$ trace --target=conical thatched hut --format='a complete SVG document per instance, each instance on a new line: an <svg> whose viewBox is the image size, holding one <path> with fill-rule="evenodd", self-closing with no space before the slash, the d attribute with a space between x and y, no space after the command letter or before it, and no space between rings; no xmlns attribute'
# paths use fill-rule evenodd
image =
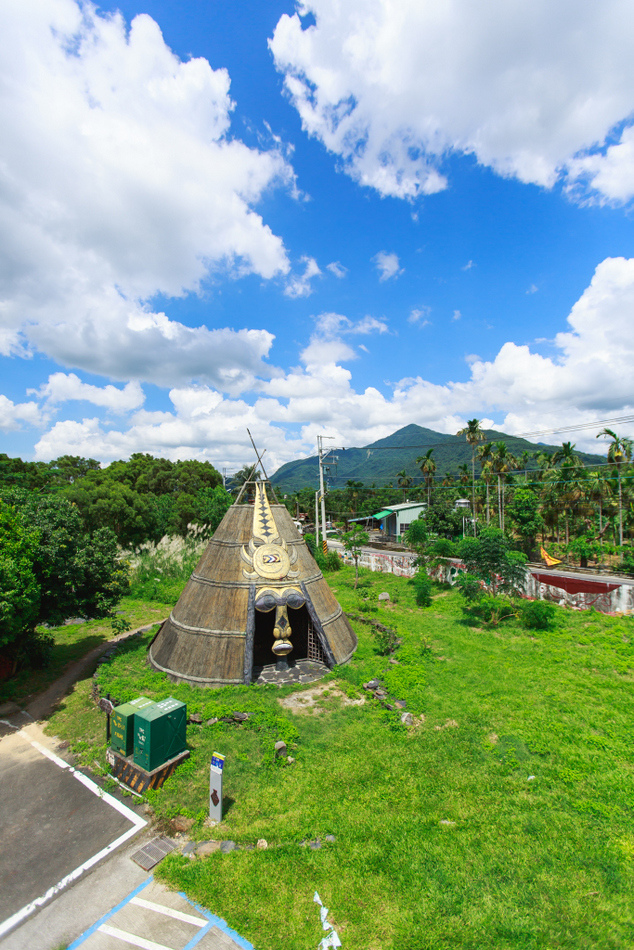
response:
<svg viewBox="0 0 634 950"><path fill-rule="evenodd" d="M286 660L315 659L330 667L347 662L356 648L358 640L284 505L269 505L264 481L257 481L254 505L234 504L225 515L172 612L150 646L149 657L151 664L174 680L204 686L252 682L254 669L276 662L283 667Z"/></svg>

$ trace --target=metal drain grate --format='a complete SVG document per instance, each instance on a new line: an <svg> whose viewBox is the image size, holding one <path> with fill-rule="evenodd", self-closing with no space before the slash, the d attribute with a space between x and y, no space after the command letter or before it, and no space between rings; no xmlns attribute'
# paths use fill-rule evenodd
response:
<svg viewBox="0 0 634 950"><path fill-rule="evenodd" d="M176 844L166 837L159 837L154 839L133 855L131 859L146 871L148 871L161 861L165 856L176 848Z"/></svg>

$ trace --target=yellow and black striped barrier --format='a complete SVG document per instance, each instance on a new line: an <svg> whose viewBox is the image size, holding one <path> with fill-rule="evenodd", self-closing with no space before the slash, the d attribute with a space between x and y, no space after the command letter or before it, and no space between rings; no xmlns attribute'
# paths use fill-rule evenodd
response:
<svg viewBox="0 0 634 950"><path fill-rule="evenodd" d="M134 792L141 794L149 789L159 789L183 761L189 757L190 752L186 750L155 769L149 772L133 762L132 757L125 757L110 748L107 756L112 775Z"/></svg>

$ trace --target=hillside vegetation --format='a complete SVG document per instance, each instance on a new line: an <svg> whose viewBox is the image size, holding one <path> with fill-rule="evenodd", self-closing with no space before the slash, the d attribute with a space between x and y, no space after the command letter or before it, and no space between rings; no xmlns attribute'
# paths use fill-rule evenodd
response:
<svg viewBox="0 0 634 950"><path fill-rule="evenodd" d="M333 488L343 487L348 479L360 482L365 486L397 484L400 471L405 470L412 480L411 485L420 485L423 481L417 459L429 449L433 449L438 482L449 472L458 478L460 466L466 464L471 467L472 450L464 438L440 433L417 425L411 424L382 439L360 448L349 448L335 452L338 460L329 478ZM283 491L297 491L303 488L317 489L319 485L319 471L317 455L287 463L279 468L271 478L272 484ZM510 453L521 459L523 453L554 453L558 446L538 444L493 430L482 430L486 442L504 441ZM577 453L585 464L599 464L605 462L605 458L597 454ZM536 470L538 465L531 457L527 463L528 470ZM476 464L476 475L480 474L480 465Z"/></svg>
<svg viewBox="0 0 634 950"><path fill-rule="evenodd" d="M634 833L631 722L634 714L632 620L557 609L551 630L528 630L513 618L496 626L466 626L461 594L436 586L429 608L418 608L412 583L392 576L362 574L360 591L353 591L354 571L347 567L327 577L337 597L350 615L377 620L396 631L397 643L378 638L371 623L352 620L360 643L351 663L328 674L310 700L312 687L238 686L206 691L172 684L145 664L148 638L134 640L98 670L99 687L124 702L140 694L157 699L175 695L201 716L202 724L187 727L191 757L160 790L147 796L160 819L167 821L179 814L192 818L191 839L233 840L240 850L201 857L170 856L157 868L157 876L219 914L260 950L300 950L317 945L324 935L313 896L317 890L346 950L527 950L619 950L630 945L633 931ZM69 740L82 762L105 761L105 722L84 681L49 722L52 733ZM207 826L209 760L215 750L226 754L224 822L211 830ZM274 744L283 738L294 763L275 757ZM388 695L376 697L362 685L376 678ZM232 717L235 710L250 716L243 724L211 720ZM395 701L404 702L413 724L403 724ZM388 590L391 602L378 608L376 594ZM268 842L268 850L253 849L261 837Z"/></svg>

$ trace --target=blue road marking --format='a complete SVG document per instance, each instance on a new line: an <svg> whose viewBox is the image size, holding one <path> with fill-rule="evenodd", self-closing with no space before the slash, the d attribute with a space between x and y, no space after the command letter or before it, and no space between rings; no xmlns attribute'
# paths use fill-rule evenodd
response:
<svg viewBox="0 0 634 950"><path fill-rule="evenodd" d="M243 950L254 950L253 945L229 927L224 920L214 915L206 909L189 899L182 891L179 895L208 921L182 950L193 950L200 941L212 928L216 927L225 933ZM94 924L72 943L68 946L66 950L76 950L93 934L153 881L152 875L147 880L134 889L131 893Z"/></svg>
<svg viewBox="0 0 634 950"><path fill-rule="evenodd" d="M146 887L150 884L153 878L149 877L146 881L141 884L134 890L115 907L108 912L71 944L67 948L67 950L75 950L83 943L103 924L108 921L111 917L128 904L131 899L137 895Z"/></svg>
<svg viewBox="0 0 634 950"><path fill-rule="evenodd" d="M203 937L215 926L229 936L237 945L245 950L255 950L252 944L242 937L235 931L230 928L224 920L212 914L207 910L189 899L183 892L179 892L179 896L183 897L186 901L209 921L207 925L201 929L182 950L193 950ZM68 950L73 950L69 946Z"/></svg>

